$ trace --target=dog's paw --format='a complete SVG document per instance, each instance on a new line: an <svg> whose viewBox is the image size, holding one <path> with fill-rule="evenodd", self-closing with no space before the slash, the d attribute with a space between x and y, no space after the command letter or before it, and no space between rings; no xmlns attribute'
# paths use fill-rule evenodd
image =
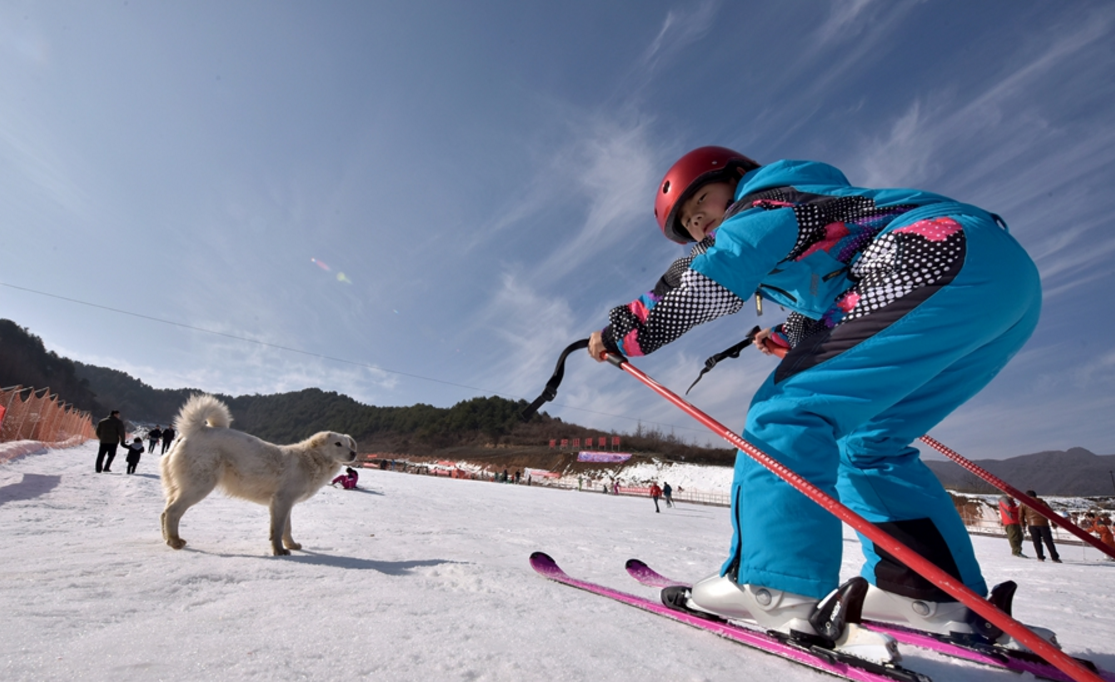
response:
<svg viewBox="0 0 1115 682"><path fill-rule="evenodd" d="M284 545L287 549L294 550L302 550L302 544L292 541L284 541Z"/></svg>
<svg viewBox="0 0 1115 682"><path fill-rule="evenodd" d="M273 556L285 556L291 554L290 550L283 548L273 548Z"/></svg>
<svg viewBox="0 0 1115 682"><path fill-rule="evenodd" d="M184 539L178 538L173 539L167 539L167 545L176 550L182 549L187 543Z"/></svg>

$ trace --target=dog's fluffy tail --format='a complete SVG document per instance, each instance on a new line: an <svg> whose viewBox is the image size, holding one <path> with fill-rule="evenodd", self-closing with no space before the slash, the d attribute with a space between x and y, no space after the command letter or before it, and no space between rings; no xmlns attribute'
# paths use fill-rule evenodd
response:
<svg viewBox="0 0 1115 682"><path fill-rule="evenodd" d="M175 422L175 428L182 437L188 438L207 427L214 428L228 428L232 422L232 418L228 408L225 404L213 396L204 394L195 394L189 398L180 410Z"/></svg>

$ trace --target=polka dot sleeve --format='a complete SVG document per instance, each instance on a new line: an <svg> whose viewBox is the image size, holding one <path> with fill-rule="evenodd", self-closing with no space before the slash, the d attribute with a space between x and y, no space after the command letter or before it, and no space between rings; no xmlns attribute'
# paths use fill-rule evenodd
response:
<svg viewBox="0 0 1115 682"><path fill-rule="evenodd" d="M606 348L630 357L648 354L675 340L697 325L740 310L744 303L742 299L707 277L693 270L678 268L680 261L675 263L656 289L627 305L614 308L609 314L610 324L604 331L603 337ZM677 278L677 286L662 291L672 272Z"/></svg>

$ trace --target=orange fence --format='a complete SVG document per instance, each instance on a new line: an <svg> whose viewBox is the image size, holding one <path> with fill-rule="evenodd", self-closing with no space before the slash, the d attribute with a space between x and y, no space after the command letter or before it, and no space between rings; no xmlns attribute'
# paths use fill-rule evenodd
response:
<svg viewBox="0 0 1115 682"><path fill-rule="evenodd" d="M66 444L77 444L93 437L94 430L89 413L79 411L71 405L61 402L56 394L50 394L49 388L39 389L17 386L0 389L0 442L31 440L53 445Z"/></svg>

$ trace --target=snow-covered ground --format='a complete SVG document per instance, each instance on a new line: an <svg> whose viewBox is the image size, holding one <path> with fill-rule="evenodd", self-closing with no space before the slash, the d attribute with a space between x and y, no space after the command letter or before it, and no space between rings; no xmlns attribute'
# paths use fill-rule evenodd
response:
<svg viewBox="0 0 1115 682"><path fill-rule="evenodd" d="M526 562L531 550L546 550L573 574L639 594L653 594L625 576L623 561L636 555L669 575L697 579L719 566L731 538L727 508L684 505L655 514L649 499L365 470L357 492L328 488L294 509L294 535L306 548L284 558L269 557L266 508L215 494L185 514L181 532L190 544L182 551L171 550L161 541L158 518L162 504L156 457L144 455L136 475L126 476L121 456L110 474L93 474L96 444L24 455L0 466L0 680L335 680L365 677L382 680L822 680L831 678L652 615L541 579ZM976 536L975 547L990 581L1013 579L1020 584L1014 612L1023 620L1055 628L1066 649L1115 670L1115 565L1090 548L1065 546L1063 565L1011 558L1004 539ZM907 647L906 663L941 682L1020 679L1015 674L963 664ZM846 532L844 574L853 575L862 556L851 532Z"/></svg>

